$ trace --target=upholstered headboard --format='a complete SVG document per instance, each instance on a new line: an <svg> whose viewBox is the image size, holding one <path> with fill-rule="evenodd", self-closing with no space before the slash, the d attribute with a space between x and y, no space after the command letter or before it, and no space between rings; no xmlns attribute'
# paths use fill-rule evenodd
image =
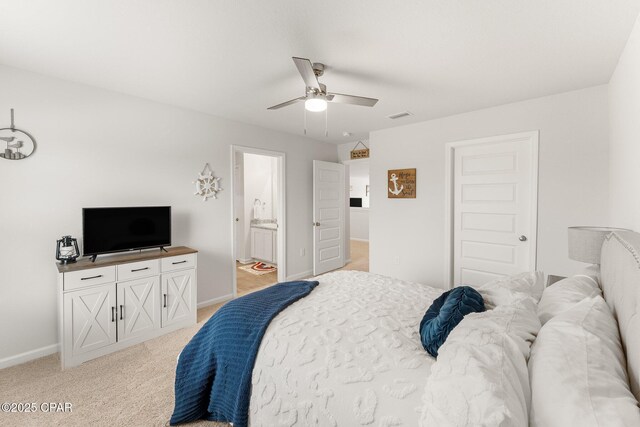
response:
<svg viewBox="0 0 640 427"><path fill-rule="evenodd" d="M633 232L617 232L609 235L604 242L601 254L601 284L604 297L617 320L627 361L627 368L631 389L636 398L640 402L640 234Z"/></svg>

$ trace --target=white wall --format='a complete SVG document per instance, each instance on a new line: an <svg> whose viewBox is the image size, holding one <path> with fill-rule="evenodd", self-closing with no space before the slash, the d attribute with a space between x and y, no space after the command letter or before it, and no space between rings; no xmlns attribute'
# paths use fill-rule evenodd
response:
<svg viewBox="0 0 640 427"><path fill-rule="evenodd" d="M277 201L275 200L277 184L277 158L266 156L247 153L243 155L244 167L244 199L245 209L248 216L247 220L255 219L277 219ZM257 198L262 204L257 213L254 204Z"/></svg>
<svg viewBox="0 0 640 427"><path fill-rule="evenodd" d="M353 148L357 142L350 142L348 143L340 144L337 146L338 154L339 161L342 162L348 160L350 160L350 152Z"/></svg>
<svg viewBox="0 0 640 427"><path fill-rule="evenodd" d="M360 176L356 177L352 176L350 179L350 198L362 198L363 207L369 207L369 196L367 193L366 188L369 184L369 178Z"/></svg>
<svg viewBox="0 0 640 427"><path fill-rule="evenodd" d="M345 162L343 161L351 160L350 155L351 152L359 141L352 141L354 142L343 143L338 145L338 157L340 162ZM370 148L369 141L368 139L363 139L362 141L364 145L368 148ZM357 148L360 149L364 148L361 143Z"/></svg>
<svg viewBox="0 0 640 427"><path fill-rule="evenodd" d="M349 209L350 213L350 238L363 241L369 241L369 227L370 223L369 218L369 208L358 208L354 207Z"/></svg>
<svg viewBox="0 0 640 427"><path fill-rule="evenodd" d="M288 275L304 274L312 270L312 198L312 160L338 161L336 146L144 100L11 69L0 66L0 124L9 125L9 108L16 108L16 125L32 133L38 141L38 148L33 157L23 161L0 161L0 180L2 187L0 218L0 268L2 272L0 295L0 359L57 343L56 274L54 254L55 241L64 234L81 235L81 208L87 206L171 205L173 209L173 245L189 245L199 250L198 300L202 302L232 294L231 276L233 265L231 252L232 216L230 186L230 145L235 144L286 152ZM222 190L216 200L203 201L194 195L194 180L207 161L221 181ZM307 255L299 256L302 247Z"/></svg>
<svg viewBox="0 0 640 427"><path fill-rule="evenodd" d="M371 156L370 266L373 272L439 286L444 283L444 173L445 143L462 140L540 129L539 180L538 268L549 274L567 275L577 270L582 264L567 259L567 227L573 225L600 225L608 223L608 126L607 85L581 90L375 132L370 134ZM417 199L388 199L386 189L387 169L417 168Z"/></svg>
<svg viewBox="0 0 640 427"><path fill-rule="evenodd" d="M640 230L640 16L632 32L609 84L610 130L610 204L611 226Z"/></svg>

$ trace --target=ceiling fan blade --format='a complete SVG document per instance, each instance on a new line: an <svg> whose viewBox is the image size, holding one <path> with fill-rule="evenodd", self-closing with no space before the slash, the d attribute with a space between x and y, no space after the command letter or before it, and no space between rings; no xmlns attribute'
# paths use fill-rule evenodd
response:
<svg viewBox="0 0 640 427"><path fill-rule="evenodd" d="M288 106L305 99L307 97L300 97L269 107L268 106L268 110L274 110L282 108Z"/></svg>
<svg viewBox="0 0 640 427"><path fill-rule="evenodd" d="M296 57L292 57L293 60L307 87L308 87L322 91L320 85L313 69L311 61L309 59Z"/></svg>
<svg viewBox="0 0 640 427"><path fill-rule="evenodd" d="M331 102L349 104L362 106L373 107L378 101L378 99L356 96L343 94L333 93L327 93L327 101Z"/></svg>

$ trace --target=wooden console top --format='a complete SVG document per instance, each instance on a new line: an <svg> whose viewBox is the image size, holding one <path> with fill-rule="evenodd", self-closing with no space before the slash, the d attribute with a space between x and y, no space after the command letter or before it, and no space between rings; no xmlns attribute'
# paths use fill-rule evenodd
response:
<svg viewBox="0 0 640 427"><path fill-rule="evenodd" d="M56 263L57 268L59 273L65 273L82 270L128 263L184 255L198 252L197 250L184 246L166 248L167 252L162 251L159 249L145 250L141 252L130 252L112 255L99 255L95 262L91 262L90 257L86 257L79 259L74 263L64 265Z"/></svg>

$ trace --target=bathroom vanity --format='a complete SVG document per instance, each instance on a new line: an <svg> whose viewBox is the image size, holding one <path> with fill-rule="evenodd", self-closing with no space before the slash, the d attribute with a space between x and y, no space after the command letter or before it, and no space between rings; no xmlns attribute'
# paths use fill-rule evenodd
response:
<svg viewBox="0 0 640 427"><path fill-rule="evenodd" d="M266 262L275 265L277 264L277 224L273 222L252 221L251 226L251 257L257 260Z"/></svg>

